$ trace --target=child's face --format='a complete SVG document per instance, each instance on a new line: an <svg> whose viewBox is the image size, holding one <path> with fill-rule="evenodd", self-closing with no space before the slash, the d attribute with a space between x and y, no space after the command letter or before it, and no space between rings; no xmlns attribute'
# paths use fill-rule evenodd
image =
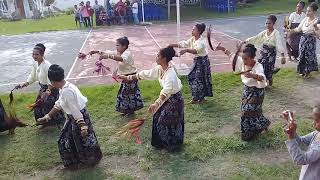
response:
<svg viewBox="0 0 320 180"><path fill-rule="evenodd" d="M192 32L192 36L196 36L200 35L200 34L197 27L195 26L194 25Z"/></svg>
<svg viewBox="0 0 320 180"><path fill-rule="evenodd" d="M38 62L39 60L40 62L43 58L43 56L39 51L39 50L34 49L32 55L33 59Z"/></svg>
<svg viewBox="0 0 320 180"><path fill-rule="evenodd" d="M121 44L117 42L116 45L117 52L123 53L124 52L126 47L121 45Z"/></svg>

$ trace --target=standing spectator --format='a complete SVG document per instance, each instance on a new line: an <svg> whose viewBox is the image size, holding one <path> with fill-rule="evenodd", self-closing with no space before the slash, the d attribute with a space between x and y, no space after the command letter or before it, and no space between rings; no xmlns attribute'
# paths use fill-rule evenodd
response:
<svg viewBox="0 0 320 180"><path fill-rule="evenodd" d="M138 13L139 9L138 11L138 4L137 0L134 0L132 6L132 11L134 22L135 24L139 24Z"/></svg>
<svg viewBox="0 0 320 180"><path fill-rule="evenodd" d="M79 27L81 27L81 21L80 20L81 16L80 11L77 5L74 5L74 9L75 21L77 27L78 25L78 21L79 23Z"/></svg>
<svg viewBox="0 0 320 180"><path fill-rule="evenodd" d="M94 9L91 7L90 2L91 1L87 1L86 4L86 8L90 18L90 20L89 24L92 28L93 24L93 19Z"/></svg>
<svg viewBox="0 0 320 180"><path fill-rule="evenodd" d="M115 12L116 16L118 16L119 21L120 19L121 24L124 23L124 18L126 15L126 10L125 5L122 0L118 0L120 1L115 5Z"/></svg>
<svg viewBox="0 0 320 180"><path fill-rule="evenodd" d="M288 111L283 111L282 115L287 125L285 129L288 139L285 143L288 149L290 155L295 164L302 166L301 168L299 180L318 180L320 176L320 132L319 134L320 128L320 104L317 104L313 109L313 123L314 131L304 136L300 136L296 133L297 125L295 122L292 112ZM303 150L302 147L306 147L304 146L308 146L307 150Z"/></svg>
<svg viewBox="0 0 320 180"><path fill-rule="evenodd" d="M96 26L102 25L101 24L100 22L102 21L99 21L100 7L102 7L98 4L98 0L95 0L95 5L93 7L96 19Z"/></svg>
<svg viewBox="0 0 320 180"><path fill-rule="evenodd" d="M126 0L125 3L126 6L130 6L130 1L128 0Z"/></svg>
<svg viewBox="0 0 320 180"><path fill-rule="evenodd" d="M126 14L125 19L126 23L131 23L132 21L132 10L130 5L130 1L126 0L128 1L125 1L125 6Z"/></svg>
<svg viewBox="0 0 320 180"><path fill-rule="evenodd" d="M80 4L80 12L83 19L84 24L87 28L89 24L90 27L91 25L90 20L90 16L86 7L85 5L84 7L84 3L83 0Z"/></svg>
<svg viewBox="0 0 320 180"><path fill-rule="evenodd" d="M83 25L84 27L84 21L83 17L81 13L81 7L84 6L80 4L82 3L79 3L78 10L78 11L80 15L80 25L82 26Z"/></svg>
<svg viewBox="0 0 320 180"><path fill-rule="evenodd" d="M110 3L110 0L106 0L105 7L106 12L108 13L110 10L111 8L112 10L112 7Z"/></svg>

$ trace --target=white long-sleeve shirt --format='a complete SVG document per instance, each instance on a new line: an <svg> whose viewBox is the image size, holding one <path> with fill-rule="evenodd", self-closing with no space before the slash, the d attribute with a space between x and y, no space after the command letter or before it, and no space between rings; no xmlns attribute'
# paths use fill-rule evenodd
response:
<svg viewBox="0 0 320 180"><path fill-rule="evenodd" d="M34 62L31 73L29 75L27 81L30 85L31 84L37 81L42 84L47 85L51 84L49 79L48 76L48 70L51 65L51 63L45 60L43 60L43 62L39 65L38 66L38 62Z"/></svg>
<svg viewBox="0 0 320 180"><path fill-rule="evenodd" d="M73 116L75 120L79 119L83 119L83 116L81 112L80 111L86 107L87 99L85 96L83 96L79 89L76 86L69 82L66 82L62 89L60 90L59 95L59 99L56 101L55 106L55 107L59 109L63 109L66 113Z"/></svg>
<svg viewBox="0 0 320 180"><path fill-rule="evenodd" d="M123 60L122 62L118 62L118 65L117 74L122 75L124 75L133 74L137 72L137 68L134 65L134 60L131 51L127 49L120 55ZM117 51L108 51L106 52L115 55L119 55Z"/></svg>
<svg viewBox="0 0 320 180"><path fill-rule="evenodd" d="M197 54L195 54L196 57L203 56L209 55L208 54L207 42L206 39L202 36L200 36L200 37L197 41L193 35L191 38L185 41L183 41L179 42L179 46L183 48L187 48L194 49L197 51Z"/></svg>
<svg viewBox="0 0 320 180"><path fill-rule="evenodd" d="M166 69L168 70L163 70L161 66L159 64L152 69L150 70L144 70L139 72L137 76L138 76L139 79L144 79L151 80L158 79L160 84L162 88L160 95L162 95L166 97L167 100L170 96L175 94L182 90L182 84L180 79L178 78L177 74L173 65L168 65L170 66Z"/></svg>
<svg viewBox="0 0 320 180"><path fill-rule="evenodd" d="M310 21L308 16L307 18L306 16L306 19L305 17L296 29L296 31L301 32L307 34L311 34L315 32L314 24L318 21L318 18L313 19L315 20Z"/></svg>
<svg viewBox="0 0 320 180"><path fill-rule="evenodd" d="M269 35L266 33L269 31L265 30L263 31L258 34L258 35L251 37L246 40L246 42L256 45L256 46L260 46L264 44L270 46L276 47L276 50L280 53L284 53L285 51L285 49L282 40L284 39L282 38L281 37L280 33L278 30L274 29L272 33Z"/></svg>
<svg viewBox="0 0 320 180"><path fill-rule="evenodd" d="M299 180L319 180L320 178L320 136L319 131L315 131L303 137L298 136L294 139L290 140L288 140L285 142L288 149L289 153L293 160L295 164L300 165L302 166L300 174ZM301 144L308 145L308 147L307 151L304 151L300 149L299 145L303 145Z"/></svg>
<svg viewBox="0 0 320 180"><path fill-rule="evenodd" d="M303 12L301 12L301 14L296 13L298 12L294 12L290 14L289 18L289 22L292 23L301 23L304 18L306 18L306 14Z"/></svg>
<svg viewBox="0 0 320 180"><path fill-rule="evenodd" d="M259 81L253 78L248 78L243 75L241 75L241 77L242 83L250 87L264 88L267 86L266 75L265 77L263 66L258 62L256 62L254 66L251 69L251 73L257 74L258 75L263 76L264 79L261 81ZM244 65L242 57L238 56L237 62L236 65L236 70L242 72L246 71L249 69ZM236 54L231 54L230 56L230 60L234 60L233 59L235 55Z"/></svg>

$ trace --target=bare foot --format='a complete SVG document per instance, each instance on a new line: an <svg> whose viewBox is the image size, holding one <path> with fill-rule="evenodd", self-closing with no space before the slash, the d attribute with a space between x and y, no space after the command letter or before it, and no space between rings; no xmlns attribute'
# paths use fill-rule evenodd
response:
<svg viewBox="0 0 320 180"><path fill-rule="evenodd" d="M203 99L204 100L199 101L199 104L203 104L207 103L207 100Z"/></svg>
<svg viewBox="0 0 320 180"><path fill-rule="evenodd" d="M307 79L311 78L311 74L309 73L308 73L304 75L304 78Z"/></svg>

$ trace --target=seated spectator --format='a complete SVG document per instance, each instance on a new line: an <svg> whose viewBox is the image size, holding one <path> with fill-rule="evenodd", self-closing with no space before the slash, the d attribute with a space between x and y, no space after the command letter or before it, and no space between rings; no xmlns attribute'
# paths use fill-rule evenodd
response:
<svg viewBox="0 0 320 180"><path fill-rule="evenodd" d="M99 15L96 20L96 24L100 26L105 24L105 23L107 20L107 14L103 7L100 7L99 10L96 11L96 15Z"/></svg>
<svg viewBox="0 0 320 180"><path fill-rule="evenodd" d="M99 18L98 18L102 25L107 25L105 24L110 25L111 25L113 21L113 17L112 16L108 16L108 15L104 8L102 7L101 6L99 13Z"/></svg>
<svg viewBox="0 0 320 180"><path fill-rule="evenodd" d="M287 125L285 129L288 139L286 142L287 147L290 155L295 164L302 166L299 179L308 180L315 180L319 179L320 175L320 132L319 134L320 128L320 104L317 104L313 109L313 123L314 131L304 136L300 136L296 134L297 125L295 122L292 112L288 111L283 112L282 116L285 120ZM302 150L303 145L309 146L306 151Z"/></svg>

